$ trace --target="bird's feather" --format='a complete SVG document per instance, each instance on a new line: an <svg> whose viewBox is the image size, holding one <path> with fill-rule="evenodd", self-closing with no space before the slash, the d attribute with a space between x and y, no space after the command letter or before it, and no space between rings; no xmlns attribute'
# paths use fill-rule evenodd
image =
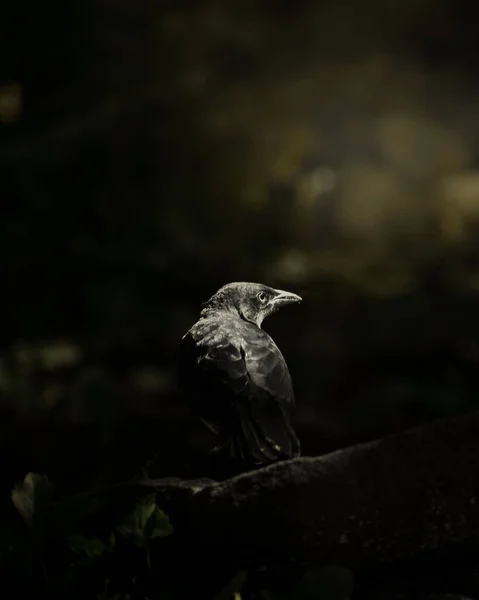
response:
<svg viewBox="0 0 479 600"><path fill-rule="evenodd" d="M197 415L213 429L221 434L230 446L232 455L243 462L256 465L293 457L299 455L299 443L290 423L290 415L294 397L290 375L283 356L270 336L261 329L234 316L221 314L198 321L183 339L181 347L180 377L183 393L190 399Z"/></svg>

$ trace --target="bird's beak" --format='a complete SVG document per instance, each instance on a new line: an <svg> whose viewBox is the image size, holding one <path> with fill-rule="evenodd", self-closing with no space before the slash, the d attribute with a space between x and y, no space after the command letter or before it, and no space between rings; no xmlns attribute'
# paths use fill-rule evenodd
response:
<svg viewBox="0 0 479 600"><path fill-rule="evenodd" d="M274 305L272 306L278 307L301 302L302 298L300 296L293 293L281 290L276 289L275 291L277 295L269 302Z"/></svg>

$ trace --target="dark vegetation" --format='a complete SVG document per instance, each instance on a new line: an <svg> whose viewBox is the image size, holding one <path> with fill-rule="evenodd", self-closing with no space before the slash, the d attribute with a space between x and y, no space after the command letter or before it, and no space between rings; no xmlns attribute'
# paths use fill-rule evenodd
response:
<svg viewBox="0 0 479 600"><path fill-rule="evenodd" d="M461 1L319 2L257 1L137 2L8 0L0 22L3 50L0 77L0 285L3 313L0 341L0 596L9 588L64 597L159 598L172 594L213 598L245 566L229 563L227 547L205 566L176 534L181 525L161 512L167 508L144 492L116 496L106 510L89 506L95 491L137 478L143 464L154 456L150 476L195 478L207 475L201 456L212 440L189 417L176 389L174 368L179 338L196 319L201 302L228 280L259 281L299 293L305 299L299 310L277 315L266 325L287 358L297 395L296 427L306 456L314 456L479 408L479 248L478 47L473 4ZM349 598L352 574L338 569L313 573L323 597ZM280 586L282 573L271 563L265 575L247 567L243 596ZM367 595L376 576L357 571L353 593ZM466 555L451 553L445 561L474 563L475 548ZM400 566L383 576L394 591L402 573ZM305 568L288 575L298 585ZM440 592L457 592L441 579Z"/></svg>

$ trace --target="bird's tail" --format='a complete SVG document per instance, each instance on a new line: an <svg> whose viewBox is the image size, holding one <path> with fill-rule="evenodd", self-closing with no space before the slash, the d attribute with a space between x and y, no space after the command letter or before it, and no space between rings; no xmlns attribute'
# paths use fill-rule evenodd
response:
<svg viewBox="0 0 479 600"><path fill-rule="evenodd" d="M289 459L300 456L300 443L293 429L288 416L284 414L278 402L272 401L262 406L240 403L236 403L234 407L236 424L231 446L231 454L235 459L247 464L256 466L265 465L276 461Z"/></svg>

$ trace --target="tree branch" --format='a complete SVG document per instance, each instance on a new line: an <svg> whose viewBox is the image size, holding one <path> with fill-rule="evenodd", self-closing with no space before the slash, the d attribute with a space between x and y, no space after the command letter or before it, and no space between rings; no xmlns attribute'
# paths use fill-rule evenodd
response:
<svg viewBox="0 0 479 600"><path fill-rule="evenodd" d="M479 412L458 418L438 421L427 426L315 458L302 458L281 463L219 483L172 480L145 481L139 484L156 490L159 504L170 512L178 534L207 547L227 548L230 556L256 564L294 562L313 564L336 563L350 565L379 563L412 557L424 551L471 538L479 533Z"/></svg>

